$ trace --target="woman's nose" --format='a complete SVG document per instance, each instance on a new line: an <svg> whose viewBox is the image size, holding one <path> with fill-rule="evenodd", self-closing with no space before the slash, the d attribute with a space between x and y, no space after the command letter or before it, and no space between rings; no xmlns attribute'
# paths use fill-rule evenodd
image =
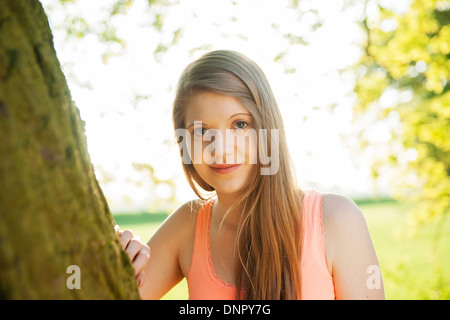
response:
<svg viewBox="0 0 450 320"><path fill-rule="evenodd" d="M228 130L214 130L213 135L212 142L205 148L203 153L204 159L208 164L217 163L215 164L234 163L236 159L235 136L232 130L226 129Z"/></svg>

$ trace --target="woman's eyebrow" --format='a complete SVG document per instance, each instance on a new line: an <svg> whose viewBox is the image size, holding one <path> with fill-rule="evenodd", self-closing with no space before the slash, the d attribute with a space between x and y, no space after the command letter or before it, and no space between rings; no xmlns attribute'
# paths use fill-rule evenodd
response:
<svg viewBox="0 0 450 320"><path fill-rule="evenodd" d="M249 113L238 113L233 115L228 119L230 119L238 115L244 115L251 116L251 114Z"/></svg>
<svg viewBox="0 0 450 320"><path fill-rule="evenodd" d="M207 127L207 123L201 122L203 121L198 121L196 120L195 122L186 127L186 129L188 129L196 124L194 123L196 122L200 122L203 124L201 125L206 125Z"/></svg>

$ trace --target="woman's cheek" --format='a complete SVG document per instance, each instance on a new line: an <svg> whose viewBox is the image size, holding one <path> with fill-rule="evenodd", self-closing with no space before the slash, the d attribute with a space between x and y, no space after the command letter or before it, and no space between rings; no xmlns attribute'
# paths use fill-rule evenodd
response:
<svg viewBox="0 0 450 320"><path fill-rule="evenodd" d="M200 164L204 163L203 158L203 150L204 148L202 139L194 136L191 140L190 143L188 150L189 152L189 156L192 164Z"/></svg>

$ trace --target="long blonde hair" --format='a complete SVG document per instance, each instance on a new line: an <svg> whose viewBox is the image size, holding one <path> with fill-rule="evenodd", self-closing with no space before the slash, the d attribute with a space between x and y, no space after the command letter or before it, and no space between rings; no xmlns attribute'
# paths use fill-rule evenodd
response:
<svg viewBox="0 0 450 320"><path fill-rule="evenodd" d="M282 118L275 98L266 77L257 64L242 54L227 50L219 50L207 53L187 66L179 80L173 105L173 122L175 130L185 128L185 110L190 97L196 92L205 90L235 97L248 109L252 116L254 130L267 129L267 145L258 146L267 149L265 154L273 154L278 152L279 166L276 174L263 175L258 173L263 166L258 160L256 174L232 208L243 207L236 239L237 261L234 276L237 298L241 298L240 289L244 290L244 299L296 299L300 297L301 216L302 193L297 185L293 165L288 151ZM214 188L202 179L191 164L183 160L183 169L190 185L195 193L202 199L206 199L208 194L214 194ZM278 145L271 151L271 129L278 129ZM181 153L186 148L180 148ZM186 141L177 141L181 144Z"/></svg>

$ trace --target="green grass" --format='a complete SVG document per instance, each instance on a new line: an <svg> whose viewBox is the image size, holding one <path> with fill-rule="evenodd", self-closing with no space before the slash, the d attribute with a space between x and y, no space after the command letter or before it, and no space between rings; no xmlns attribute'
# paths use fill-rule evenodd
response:
<svg viewBox="0 0 450 320"><path fill-rule="evenodd" d="M382 270L385 289L387 299L450 299L450 220L448 216L441 221L433 222L415 229L411 225L412 217L410 213L412 206L407 204L395 202L391 203L376 203L360 205L367 222Z"/></svg>
<svg viewBox="0 0 450 320"><path fill-rule="evenodd" d="M378 200L362 200L357 202L366 219L378 257L381 266L386 296L387 299L450 299L450 216L438 222L431 223L420 228L413 234L409 223L411 218L410 211L411 205L386 199ZM115 219L122 229L130 229L145 241L150 237L167 215L161 214L141 214L125 214L115 215ZM163 299L188 299L186 280L183 280L180 284L173 288ZM441 234L437 241L437 235L438 229Z"/></svg>

